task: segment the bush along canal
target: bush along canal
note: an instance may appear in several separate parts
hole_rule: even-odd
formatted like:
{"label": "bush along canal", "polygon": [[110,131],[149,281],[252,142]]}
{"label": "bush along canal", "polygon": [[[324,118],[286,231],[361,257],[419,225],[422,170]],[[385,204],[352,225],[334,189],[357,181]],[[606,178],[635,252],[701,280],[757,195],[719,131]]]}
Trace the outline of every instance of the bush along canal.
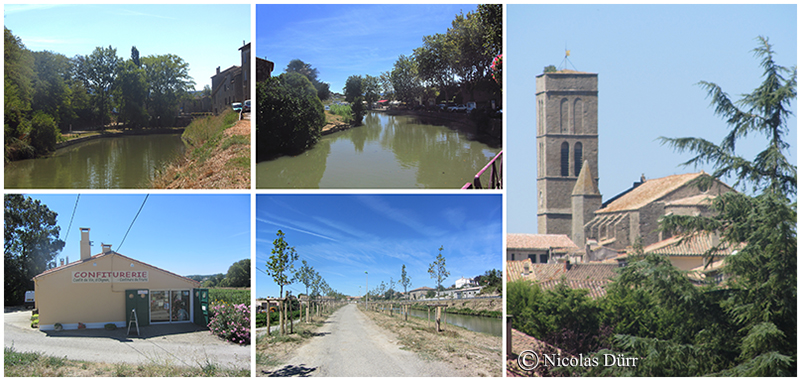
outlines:
{"label": "bush along canal", "polygon": [[82,142],[57,150],[53,156],[42,158],[22,160],[6,163],[4,170],[4,178],[5,188],[28,189],[49,188],[98,189],[127,188],[144,188],[162,165],[183,153],[185,148],[180,135],[183,129],[177,129],[171,134],[124,135],[94,139]]}
{"label": "bush along canal", "polygon": [[475,140],[475,135],[443,126],[420,123],[417,118],[410,116],[394,116],[376,112],[370,112],[365,115],[363,125],[322,137],[313,148],[296,156],[286,156],[258,163],[256,169],[256,188],[447,188],[456,189],[471,181],[477,172],[500,151],[501,147],[493,147]]}

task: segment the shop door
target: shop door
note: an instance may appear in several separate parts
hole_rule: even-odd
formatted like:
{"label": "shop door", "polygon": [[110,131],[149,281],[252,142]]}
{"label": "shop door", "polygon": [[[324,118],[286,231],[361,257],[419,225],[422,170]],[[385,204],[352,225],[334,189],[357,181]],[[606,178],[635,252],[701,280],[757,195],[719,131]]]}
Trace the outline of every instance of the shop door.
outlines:
{"label": "shop door", "polygon": [[125,317],[126,323],[126,328],[131,318],[131,310],[136,309],[139,326],[149,326],[149,298],[148,300],[149,293],[147,289],[128,289],[125,291],[126,307]]}

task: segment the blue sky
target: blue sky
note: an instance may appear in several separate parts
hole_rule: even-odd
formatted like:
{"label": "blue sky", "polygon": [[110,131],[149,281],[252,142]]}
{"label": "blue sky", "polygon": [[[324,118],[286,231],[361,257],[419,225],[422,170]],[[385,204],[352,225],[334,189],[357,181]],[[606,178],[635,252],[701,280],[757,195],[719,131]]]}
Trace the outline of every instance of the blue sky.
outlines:
{"label": "blue sky", "polygon": [[33,51],[47,50],[63,54],[71,58],[77,55],[89,55],[97,46],[116,48],[119,57],[129,60],[132,46],[136,46],[141,56],[171,54],[176,54],[189,63],[189,72],[196,84],[196,89],[201,90],[206,84],[210,85],[217,66],[223,70],[233,65],[241,65],[240,49],[242,41],[251,42],[250,4],[220,5],[101,5],[92,4],[76,5],[14,5],[4,4],[4,24],[15,36],[20,37],[27,48]]}
{"label": "blue sky", "polygon": [[[357,296],[364,293],[367,278],[364,272],[368,272],[370,289],[384,281],[399,281],[402,265],[406,265],[412,283],[408,290],[424,286],[435,287],[435,283],[427,272],[429,264],[433,262],[441,246],[450,275],[442,285],[449,286],[461,277],[474,277],[492,269],[502,269],[502,203],[500,195],[260,195],[256,195],[256,267],[264,270],[279,229],[284,232],[286,243],[296,248],[299,258],[294,264],[298,269],[304,259],[319,273],[333,289],[348,295]],[[269,276],[256,270],[256,297],[278,296],[279,288]],[[284,289],[297,294],[306,292],[303,284],[293,284]]]}
{"label": "blue sky", "polygon": [[400,54],[410,56],[415,48],[422,46],[424,36],[439,33],[446,33],[456,15],[461,11],[465,14],[478,8],[476,4],[464,5],[449,4],[444,5],[409,4],[375,5],[301,5],[257,4],[256,9],[256,55],[276,63],[273,75],[282,74],[291,60],[299,59],[318,69],[320,81],[329,83],[331,91],[342,93],[347,78],[352,75],[363,75],[379,76],[382,72],[390,71]]}
{"label": "blue sky", "polygon": [[[678,154],[654,140],[659,137],[701,137],[717,143],[728,133],[727,124],[715,114],[705,91],[695,84],[702,80],[717,83],[734,99],[755,89],[762,82],[760,60],[752,55],[759,35],[768,37],[775,53],[775,62],[788,68],[797,64],[797,7],[792,5],[508,5],[507,10],[507,159],[508,233],[536,233],[535,76],[541,74],[546,65],[561,66],[567,48],[571,51],[569,68],[599,74],[599,187],[604,201],[627,189],[644,174],[648,178],[657,178],[675,174],[713,170],[710,166],[696,168],[678,166],[692,157],[689,153]],[[753,136],[736,147],[744,157],[752,159],[766,144],[762,136]],[[790,160],[796,162],[796,117],[790,118],[791,134],[784,139],[791,143]],[[795,102],[791,111],[797,114]]]}
{"label": "blue sky", "polygon": [[[250,222],[250,195],[179,195],[151,194],[142,208],[146,194],[81,194],[79,200],[77,194],[27,194],[32,198],[40,200],[51,210],[58,214],[57,223],[61,228],[60,238],[67,243],[58,258],[67,258],[72,262],[80,259],[80,227],[90,227],[90,239],[93,243],[92,254],[101,253],[101,244],[111,244],[113,250],[132,258],[181,275],[226,273],[232,263],[251,257]],[[141,206],[141,212],[126,237],[124,237]],[[71,230],[66,234],[74,211]]]}

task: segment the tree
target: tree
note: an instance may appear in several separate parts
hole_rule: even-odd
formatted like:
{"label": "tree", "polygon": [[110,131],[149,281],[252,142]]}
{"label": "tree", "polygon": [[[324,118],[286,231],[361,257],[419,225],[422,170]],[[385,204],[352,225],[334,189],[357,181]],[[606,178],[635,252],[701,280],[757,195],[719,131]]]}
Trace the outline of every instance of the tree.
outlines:
{"label": "tree", "polygon": [[502,53],[502,4],[478,4],[477,15],[483,34],[483,45],[486,55],[494,57]]}
{"label": "tree", "polygon": [[277,237],[273,242],[273,248],[269,259],[266,264],[266,271],[268,275],[272,277],[275,282],[280,288],[280,293],[279,298],[283,298],[283,286],[293,283],[294,267],[293,263],[298,257],[297,253],[294,247],[290,247],[284,239],[285,235],[281,230],[277,230]]}
{"label": "tree", "polygon": [[479,285],[484,287],[481,291],[481,294],[490,294],[495,292],[502,293],[502,270],[492,269],[487,271],[482,275],[477,277],[478,286]]}
{"label": "tree", "polygon": [[369,109],[372,109],[372,104],[380,99],[380,88],[379,79],[380,78],[368,75],[365,75],[362,81],[362,87],[364,94],[364,99],[367,103]]}
{"label": "tree", "polygon": [[148,95],[148,86],[145,70],[139,67],[134,60],[129,60],[122,64],[116,88],[116,96],[119,101],[119,113],[120,121],[126,124],[126,127],[135,128],[143,128],[149,125],[149,116],[145,107],[146,102]]}
{"label": "tree", "polygon": [[47,265],[63,248],[65,243],[59,239],[60,227],[56,225],[57,214],[39,201],[20,194],[5,194],[4,199],[5,206],[4,213],[4,282],[5,305],[17,305],[22,304],[25,291],[34,289],[33,277],[47,269]]}
{"label": "tree", "polygon": [[408,299],[408,293],[407,289],[411,284],[411,279],[408,275],[407,273],[405,264],[403,264],[401,272],[401,276],[400,283],[404,288],[404,294],[406,295],[406,299]]}
{"label": "tree", "polygon": [[56,123],[50,115],[42,111],[36,111],[33,116],[30,123],[31,127],[30,132],[30,142],[36,155],[43,155],[51,152],[55,150],[57,142],[61,135]]}
{"label": "tree", "polygon": [[420,79],[430,85],[437,86],[444,95],[444,99],[450,100],[449,90],[455,83],[456,79],[451,64],[454,60],[455,48],[448,36],[444,34],[434,34],[436,35],[423,37],[423,46],[414,50],[414,58],[418,65],[418,72]]}
{"label": "tree", "polygon": [[391,82],[397,98],[408,103],[413,103],[417,97],[422,93],[422,88],[418,72],[418,67],[417,63],[412,57],[408,57],[404,55],[400,55],[394,65],[391,75]]}
{"label": "tree", "polygon": [[171,127],[174,123],[179,107],[179,103],[188,97],[188,92],[195,84],[188,72],[190,65],[177,55],[171,54],[148,56],[141,59],[146,75],[148,86],[147,110],[152,119],[151,126],[160,127]]}
{"label": "tree", "polygon": [[360,97],[364,95],[363,84],[363,78],[359,75],[351,75],[346,81],[345,86],[343,89],[346,101],[352,103],[354,102],[356,97]]}
{"label": "tree", "polygon": [[391,71],[387,71],[381,73],[379,77],[379,81],[383,92],[384,99],[390,100],[394,100],[394,91],[391,80]]}
{"label": "tree", "polygon": [[76,116],[70,104],[71,92],[68,82],[70,74],[70,61],[66,56],[48,51],[33,52],[35,77],[32,84],[34,89],[32,107],[33,112],[41,111],[49,115],[57,125],[70,121]]}
{"label": "tree", "polygon": [[[280,230],[277,230],[277,237],[273,242],[273,248],[269,260],[266,264],[267,269],[266,271],[267,275],[271,276],[275,282],[280,288],[279,298],[283,299],[283,287],[292,283],[293,281],[294,267],[293,262],[297,260],[298,256],[294,247],[289,247],[284,238],[285,234]],[[282,335],[285,334],[285,325],[283,311],[281,307],[281,313],[279,317],[280,321],[280,330]]]}
{"label": "tree", "polygon": [[6,142],[12,137],[20,137],[17,130],[22,122],[26,112],[30,111],[33,94],[32,81],[34,77],[34,57],[25,47],[20,38],[14,36],[10,30],[4,27],[4,122]]}
{"label": "tree", "polygon": [[108,48],[98,47],[89,55],[81,58],[77,67],[77,74],[84,82],[87,88],[92,90],[93,95],[92,97],[99,112],[99,121],[104,125],[110,121],[109,116],[111,109],[111,96],[113,89],[112,87],[116,80],[121,62],[120,58],[116,54],[116,49],[110,46]]}
{"label": "tree", "polygon": [[250,259],[244,259],[234,263],[230,266],[226,275],[219,286],[226,287],[235,287],[239,288],[246,287],[250,287]]}
{"label": "tree", "polygon": [[543,70],[543,73],[547,73],[556,72],[557,70],[556,66],[554,65],[547,65],[549,66],[545,66]]}
{"label": "tree", "polygon": [[306,260],[302,260],[302,265],[295,274],[294,281],[304,284],[306,290],[305,292],[306,296],[310,296],[309,289],[313,283],[316,276],[316,272],[313,267],[309,266]]}
{"label": "tree", "polygon": [[450,274],[450,272],[446,270],[446,265],[445,258],[442,254],[443,246],[440,246],[439,253],[434,262],[430,264],[428,272],[431,276],[431,278],[435,280],[437,284],[437,295],[438,297],[438,292],[442,285],[441,285],[444,281]]}
{"label": "tree", "polygon": [[290,73],[294,72],[303,75],[313,84],[318,83],[317,77],[318,75],[318,70],[315,68],[299,59],[294,59],[290,61],[285,70],[286,73]]}
{"label": "tree", "polygon": [[[715,83],[702,81],[698,84],[707,91],[717,114],[725,118],[730,127],[730,132],[719,145],[700,138],[661,138],[661,142],[671,146],[677,151],[690,151],[698,154],[683,165],[713,164],[715,178],[730,176],[736,178],[736,185],[754,190],[754,197],[732,191],[715,198],[711,206],[717,215],[708,217],[671,215],[662,218],[661,229],[687,234],[703,231],[720,235],[720,243],[705,254],[708,259],[719,249],[726,247],[742,247],[737,254],[726,258],[724,270],[730,277],[727,290],[719,303],[728,318],[725,322],[734,327],[732,335],[725,335],[725,341],[698,347],[694,351],[725,348],[733,342],[733,358],[730,365],[714,372],[726,376],[797,376],[797,274],[796,203],[789,199],[796,196],[796,167],[785,156],[784,151],[788,146],[783,137],[791,127],[787,122],[790,104],[796,99],[797,69],[778,66],[773,59],[774,52],[766,37],[758,37],[759,46],[752,51],[761,59],[764,80],[758,88],[735,102]],[[766,136],[768,146],[751,161],[735,152],[736,142],[751,133]]]}
{"label": "tree", "polygon": [[257,154],[259,161],[284,154],[297,154],[311,147],[319,140],[325,121],[324,109],[317,95],[316,91],[306,77],[297,73],[286,73],[276,77],[271,77],[264,81],[257,83],[257,106],[255,110],[257,119],[256,137],[257,141]]}

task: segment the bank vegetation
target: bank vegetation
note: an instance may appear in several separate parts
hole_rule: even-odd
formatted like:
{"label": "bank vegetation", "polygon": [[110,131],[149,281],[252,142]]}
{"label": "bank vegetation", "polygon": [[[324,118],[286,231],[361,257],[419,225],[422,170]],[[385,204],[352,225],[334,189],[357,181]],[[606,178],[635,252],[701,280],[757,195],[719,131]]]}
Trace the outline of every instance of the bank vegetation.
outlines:
{"label": "bank vegetation", "polygon": [[157,189],[249,189],[251,181],[250,174],[250,120],[238,120],[240,114],[227,110],[219,115],[195,119],[186,129],[182,135],[182,139],[187,145],[187,149],[183,156],[166,165],[159,170],[149,187]]}

